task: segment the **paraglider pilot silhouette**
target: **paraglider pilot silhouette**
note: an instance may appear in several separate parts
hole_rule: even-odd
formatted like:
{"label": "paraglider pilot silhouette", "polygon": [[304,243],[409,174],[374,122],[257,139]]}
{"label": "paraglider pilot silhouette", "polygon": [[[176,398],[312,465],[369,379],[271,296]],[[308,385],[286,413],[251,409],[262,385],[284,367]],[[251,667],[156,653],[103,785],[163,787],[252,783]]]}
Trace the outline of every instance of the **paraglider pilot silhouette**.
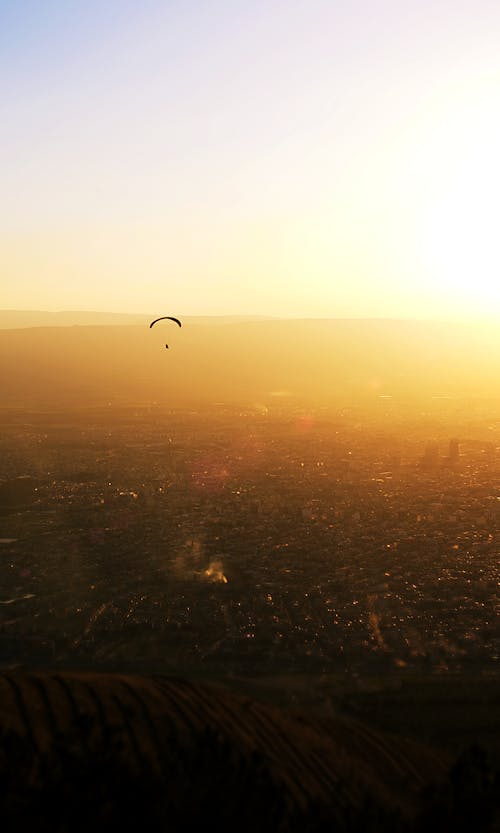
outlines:
{"label": "paraglider pilot silhouette", "polygon": [[[151,322],[150,327],[151,329],[158,321],[165,320],[171,320],[178,324],[179,327],[182,327],[181,322],[177,318],[169,316],[165,316],[157,319]],[[165,344],[166,349],[169,349],[169,345]]]}

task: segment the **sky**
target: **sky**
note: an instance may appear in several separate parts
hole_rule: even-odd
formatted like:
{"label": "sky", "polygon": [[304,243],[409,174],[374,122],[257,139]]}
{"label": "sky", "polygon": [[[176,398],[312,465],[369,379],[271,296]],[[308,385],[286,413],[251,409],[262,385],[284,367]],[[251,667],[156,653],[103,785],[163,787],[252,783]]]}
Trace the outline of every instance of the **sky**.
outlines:
{"label": "sky", "polygon": [[262,0],[168,0],[0,0],[0,270],[2,309],[71,309],[187,315],[233,314],[296,317],[350,317],[476,319],[500,317],[500,248],[498,230],[500,179],[500,3],[496,0]]}

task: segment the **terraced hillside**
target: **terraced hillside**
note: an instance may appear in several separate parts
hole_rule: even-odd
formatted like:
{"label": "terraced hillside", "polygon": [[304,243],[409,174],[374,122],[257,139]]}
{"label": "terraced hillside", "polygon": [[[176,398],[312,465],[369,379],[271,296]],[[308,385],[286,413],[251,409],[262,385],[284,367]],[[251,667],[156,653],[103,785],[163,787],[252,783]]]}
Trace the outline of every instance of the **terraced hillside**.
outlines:
{"label": "terraced hillside", "polygon": [[218,830],[333,831],[408,830],[420,813],[423,791],[428,783],[444,783],[451,762],[446,754],[379,732],[347,719],[314,720],[217,687],[174,678],[76,672],[30,673],[4,673],[0,678],[0,715],[3,737],[2,749],[3,829],[69,831],[93,829],[194,830],[213,822]]}

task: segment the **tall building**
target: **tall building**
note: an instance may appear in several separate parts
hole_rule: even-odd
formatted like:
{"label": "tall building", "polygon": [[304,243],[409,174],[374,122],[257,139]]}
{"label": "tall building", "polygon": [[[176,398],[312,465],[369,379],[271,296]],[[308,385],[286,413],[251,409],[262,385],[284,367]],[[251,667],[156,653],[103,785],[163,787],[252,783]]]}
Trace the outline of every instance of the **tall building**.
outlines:
{"label": "tall building", "polygon": [[437,442],[429,442],[426,446],[424,454],[421,460],[421,464],[423,468],[430,469],[436,468],[438,464],[439,458],[439,448]]}
{"label": "tall building", "polygon": [[452,438],[449,442],[449,462],[452,464],[457,463],[459,459],[459,442],[457,438]]}

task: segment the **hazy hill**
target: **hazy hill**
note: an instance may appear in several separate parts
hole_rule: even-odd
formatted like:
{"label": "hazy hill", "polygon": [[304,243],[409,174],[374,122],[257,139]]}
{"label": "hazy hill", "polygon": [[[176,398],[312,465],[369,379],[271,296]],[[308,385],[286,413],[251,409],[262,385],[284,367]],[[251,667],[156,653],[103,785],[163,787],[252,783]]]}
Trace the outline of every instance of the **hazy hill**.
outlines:
{"label": "hazy hill", "polygon": [[182,330],[172,322],[160,322],[151,330],[147,322],[140,325],[48,327],[0,330],[0,386],[3,406],[22,407],[99,404],[108,402],[131,403],[159,402],[176,406],[206,402],[256,403],[284,402],[288,397],[326,403],[355,400],[374,401],[387,396],[403,399],[425,396],[468,396],[499,397],[500,333],[494,329],[463,325],[389,320],[273,320],[183,319]]}

